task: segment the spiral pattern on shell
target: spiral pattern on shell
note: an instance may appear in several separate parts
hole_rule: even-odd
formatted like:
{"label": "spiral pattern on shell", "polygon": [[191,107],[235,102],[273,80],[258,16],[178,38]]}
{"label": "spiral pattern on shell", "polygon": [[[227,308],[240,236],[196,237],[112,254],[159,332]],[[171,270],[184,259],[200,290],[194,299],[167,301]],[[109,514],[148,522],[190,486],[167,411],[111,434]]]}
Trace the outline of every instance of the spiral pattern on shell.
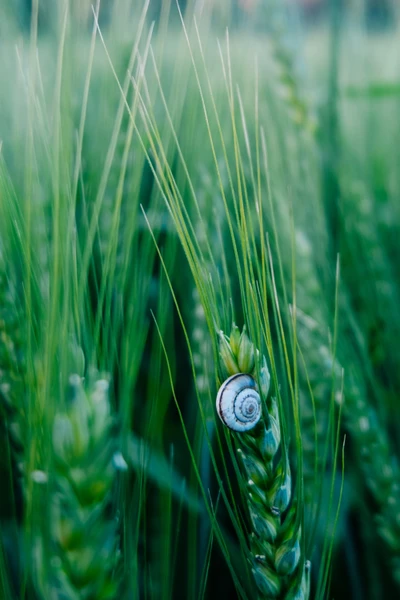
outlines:
{"label": "spiral pattern on shell", "polygon": [[224,424],[229,428],[238,432],[244,432],[253,428],[259,422],[261,415],[261,401],[256,382],[252,376],[247,374],[239,373],[228,378],[221,386],[218,392],[216,402],[216,406],[218,414]]}

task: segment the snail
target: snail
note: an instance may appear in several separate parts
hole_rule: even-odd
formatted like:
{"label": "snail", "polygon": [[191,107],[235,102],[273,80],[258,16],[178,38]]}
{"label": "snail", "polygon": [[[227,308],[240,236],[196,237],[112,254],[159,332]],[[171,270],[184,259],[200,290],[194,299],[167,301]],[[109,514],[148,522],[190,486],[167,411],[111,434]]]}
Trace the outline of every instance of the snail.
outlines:
{"label": "snail", "polygon": [[239,373],[228,378],[221,386],[218,392],[216,402],[216,406],[218,414],[224,424],[229,428],[237,432],[244,432],[253,428],[259,421],[262,413],[260,396],[257,390],[257,385],[255,380],[251,375]]}

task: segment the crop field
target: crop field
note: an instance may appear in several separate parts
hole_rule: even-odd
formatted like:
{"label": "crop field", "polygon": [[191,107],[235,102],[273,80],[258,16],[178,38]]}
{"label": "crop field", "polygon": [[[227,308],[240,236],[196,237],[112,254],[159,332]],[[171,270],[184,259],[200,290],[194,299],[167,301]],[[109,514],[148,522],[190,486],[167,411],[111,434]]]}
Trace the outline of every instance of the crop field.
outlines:
{"label": "crop field", "polygon": [[0,600],[13,600],[329,600],[395,600],[400,597],[400,41],[397,3],[366,1],[286,2],[278,0],[103,0],[92,5],[84,0],[0,1]]}

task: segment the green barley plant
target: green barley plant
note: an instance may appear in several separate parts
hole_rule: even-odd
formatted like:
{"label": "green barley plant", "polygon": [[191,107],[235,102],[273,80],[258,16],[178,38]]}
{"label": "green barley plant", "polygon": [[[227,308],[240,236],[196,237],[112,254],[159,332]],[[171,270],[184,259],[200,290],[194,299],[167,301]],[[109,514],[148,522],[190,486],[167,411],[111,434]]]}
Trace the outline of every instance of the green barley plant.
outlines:
{"label": "green barley plant", "polygon": [[48,483],[49,489],[48,496],[50,504],[50,539],[49,546],[40,536],[35,552],[37,567],[36,575],[42,597],[89,598],[115,598],[118,592],[120,578],[118,564],[119,555],[117,531],[118,525],[112,498],[116,483],[117,468],[126,469],[126,464],[116,447],[115,420],[112,414],[109,396],[110,382],[90,371],[87,383],[83,382],[81,376],[76,374],[70,376],[65,401],[65,412],[60,412],[55,415],[52,431],[54,466]]}
{"label": "green barley plant", "polygon": [[399,173],[394,148],[398,147],[398,67],[396,59],[397,22],[378,21],[372,34],[364,28],[366,13],[370,24],[374,3],[283,3],[252,0],[102,0],[93,4],[71,0],[2,1],[0,11],[0,479],[0,597],[9,600],[149,599],[153,600],[235,598],[379,600],[398,596],[399,562],[398,433],[400,429],[399,392]]}
{"label": "green barley plant", "polygon": [[[34,5],[32,17],[32,51],[20,50],[20,66],[26,85],[19,90],[28,107],[26,122],[27,149],[22,162],[14,161],[20,150],[20,138],[5,137],[1,169],[2,320],[2,409],[10,443],[4,477],[20,474],[19,463],[24,465],[21,479],[22,499],[11,509],[7,526],[5,565],[14,565],[12,593],[19,597],[115,597],[118,587],[124,594],[148,586],[148,580],[138,578],[138,558],[144,527],[137,532],[135,518],[142,507],[143,457],[135,466],[138,477],[129,480],[130,492],[138,498],[138,513],[133,513],[120,501],[127,478],[113,485],[115,467],[126,465],[120,454],[117,466],[111,463],[113,441],[126,454],[134,415],[132,403],[141,360],[148,335],[149,321],[140,310],[147,312],[155,251],[151,239],[142,236],[138,210],[121,217],[121,203],[126,210],[126,193],[134,194],[138,203],[144,193],[142,171],[126,176],[132,135],[119,143],[123,110],[118,110],[118,98],[108,98],[117,113],[102,121],[102,138],[105,143],[104,169],[93,172],[93,160],[100,160],[86,149],[85,125],[89,109],[98,110],[96,87],[102,82],[96,55],[96,33],[77,39],[87,54],[82,60],[77,89],[71,88],[69,61],[77,55],[70,45],[68,13],[64,13],[56,62],[48,60],[58,77],[54,99],[43,76],[43,57],[35,55],[36,18]],[[68,419],[72,419],[73,427],[84,425],[80,418],[88,420],[87,445],[63,459],[56,444],[69,435]],[[111,374],[112,387],[119,392],[112,409],[101,379],[97,388],[84,366],[86,361]],[[75,381],[76,401],[65,402],[65,382],[71,372],[87,379],[84,388]],[[135,425],[142,436],[154,436],[147,424]],[[145,27],[145,11],[138,22],[138,42]],[[146,196],[147,206],[157,205],[157,193]],[[137,57],[135,46],[128,61],[132,66]],[[124,515],[124,530],[120,526],[116,516]],[[73,116],[78,97],[80,103],[77,118]],[[68,429],[64,433],[57,428],[60,421]],[[77,123],[74,131],[66,113]],[[66,445],[83,441],[65,439]],[[106,414],[111,411],[116,413],[113,419]],[[118,422],[117,433],[111,422]]]}
{"label": "green barley plant", "polygon": [[[250,539],[251,567],[261,598],[310,598],[310,563],[301,559],[301,517],[295,507],[302,504],[293,497],[292,481],[283,434],[277,399],[269,396],[270,377],[265,358],[260,359],[245,332],[239,333],[239,329],[234,324],[229,339],[220,332],[220,346],[221,368],[230,377],[222,384],[217,397],[217,411],[223,423],[236,433],[237,451],[244,468],[245,476],[242,487],[247,490],[247,501],[253,529]],[[257,388],[255,377],[258,369],[260,382]]]}
{"label": "green barley plant", "polygon": [[[263,597],[309,597],[309,563],[302,556],[300,531],[303,518],[302,479],[300,475],[293,502],[290,503],[292,488],[288,454],[288,434],[281,425],[284,410],[280,401],[269,398],[264,390],[264,401],[268,407],[265,426],[255,429],[254,435],[238,436],[245,464],[249,481],[239,477],[240,487],[248,492],[248,508],[252,518],[254,530],[251,539],[236,516],[236,501],[222,494],[234,520],[245,561],[250,564],[259,594]],[[269,310],[267,287],[274,289],[274,280],[268,270],[269,260],[264,240],[260,240],[258,226],[262,232],[264,206],[259,204],[259,222],[251,219],[249,193],[243,183],[245,161],[238,148],[235,165],[230,164],[214,97],[210,89],[210,114],[206,102],[198,69],[186,28],[185,33],[194,67],[206,121],[215,117],[221,138],[218,142],[208,128],[209,141],[213,153],[216,144],[222,143],[226,165],[215,164],[219,186],[221,209],[226,225],[224,244],[232,248],[235,259],[232,263],[238,279],[234,284],[238,287],[241,305],[256,338],[269,344],[272,353],[271,323],[262,324]],[[154,172],[164,193],[167,206],[176,226],[194,277],[212,339],[220,322],[228,317],[218,309],[218,303],[227,304],[226,291],[220,273],[226,273],[229,282],[228,293],[231,289],[233,273],[223,267],[228,263],[228,254],[225,249],[222,259],[216,260],[216,254],[209,246],[199,243],[203,225],[195,189],[166,103],[165,108],[186,177],[188,186],[193,194],[193,206],[184,206],[180,189],[166,160],[166,155],[155,116],[143,100],[141,112],[156,160]],[[216,380],[221,384],[221,377],[235,374],[247,381],[255,365],[249,358],[246,365],[239,356],[239,340],[229,342],[222,334],[226,350],[223,354],[222,369]],[[235,105],[230,88],[231,83],[226,75],[228,101],[231,111],[233,138],[239,140],[235,112]],[[277,339],[277,352],[282,351],[282,358],[288,351],[282,329]],[[298,467],[301,475],[301,438],[297,428]],[[293,398],[294,426],[298,428],[297,401]],[[223,168],[228,174],[228,187],[224,187],[221,174]],[[252,194],[263,194],[256,186],[250,190]],[[275,313],[277,328],[282,327],[279,315]],[[273,448],[265,449],[269,437]],[[239,123],[247,136],[246,123]],[[239,181],[239,189],[235,190],[233,180]],[[252,260],[259,250],[259,262]],[[321,568],[320,581],[326,576]],[[259,486],[254,483],[251,475],[255,476]],[[157,81],[161,84],[155,63]],[[207,414],[202,406],[203,420]],[[282,495],[282,506],[277,498]],[[218,351],[214,344],[214,356]],[[234,339],[238,332],[234,329]],[[226,383],[229,389],[230,378]],[[201,53],[200,61],[205,59]],[[257,467],[251,465],[252,460]]]}

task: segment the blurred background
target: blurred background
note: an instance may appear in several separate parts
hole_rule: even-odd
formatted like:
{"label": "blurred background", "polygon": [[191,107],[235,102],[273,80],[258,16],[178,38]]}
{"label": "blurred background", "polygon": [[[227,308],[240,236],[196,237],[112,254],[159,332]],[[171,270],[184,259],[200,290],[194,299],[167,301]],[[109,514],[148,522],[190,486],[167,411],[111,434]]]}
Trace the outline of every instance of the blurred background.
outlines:
{"label": "blurred background", "polygon": [[[330,0],[285,0],[279,5],[284,9],[293,12],[308,25],[316,25],[325,22],[331,10],[337,10],[346,16],[358,16],[359,22],[372,29],[378,29],[394,26],[399,9],[397,0],[338,0],[334,3]],[[211,11],[214,19],[224,25],[242,27],[250,21],[258,27],[265,25],[267,5],[273,3],[260,0],[200,0],[195,4],[198,11]],[[32,0],[15,0],[15,2],[3,2],[1,7],[2,15],[2,36],[8,31],[29,29],[32,6]],[[63,3],[42,0],[39,4],[40,26],[42,32],[51,29]],[[71,13],[77,21],[88,22],[91,18],[91,2],[84,0],[71,1]],[[101,11],[103,23],[110,19],[111,12],[121,3],[117,0],[106,0],[102,2]],[[162,9],[163,0],[154,0],[148,15],[149,19],[158,19]],[[186,7],[186,2],[180,2],[183,11]]]}
{"label": "blurred background", "polygon": [[[319,567],[323,560],[324,539],[332,540],[328,598],[355,600],[399,599],[400,595],[400,179],[398,152],[400,145],[400,2],[389,0],[180,0],[197,71],[196,74],[175,1],[150,0],[138,48],[147,61],[144,97],[202,248],[211,243],[219,275],[232,275],[233,298],[240,297],[233,254],[223,213],[220,186],[231,201],[229,165],[235,165],[234,136],[222,58],[229,54],[235,91],[236,120],[243,155],[240,175],[251,199],[255,187],[253,165],[259,160],[258,131],[262,131],[268,151],[268,176],[263,170],[259,184],[265,197],[270,186],[275,215],[267,204],[265,229],[271,237],[274,266],[280,274],[276,292],[283,307],[290,303],[294,278],[299,312],[298,342],[305,360],[298,363],[304,454],[306,552],[313,565],[312,598],[317,597]],[[109,62],[121,82],[125,78],[145,2],[125,0],[101,0],[99,24],[109,56],[99,40],[95,47],[76,199],[79,241],[87,238],[86,217],[102,196],[88,273],[88,339],[97,339],[100,365],[112,374],[115,410],[131,440],[126,456],[130,471],[120,486],[128,499],[119,510],[127,522],[123,544],[124,598],[244,598],[231,577],[244,558],[227,510],[219,500],[219,490],[198,406],[195,377],[205,409],[209,444],[215,449],[215,415],[207,412],[209,396],[215,397],[214,367],[209,332],[176,227],[166,209],[150,165],[155,149],[138,113],[143,146],[129,128],[130,120]],[[62,198],[69,197],[93,31],[93,13],[91,0],[0,0],[0,144],[3,164],[0,201],[30,206],[37,267],[38,314],[46,311],[52,236],[53,201],[58,189]],[[0,500],[3,561],[0,574],[9,573],[13,598],[42,598],[29,581],[17,594],[21,571],[30,569],[21,538],[25,498],[13,470],[3,417],[0,467],[5,491]],[[332,398],[340,415],[340,445],[346,437],[345,472],[341,508],[337,521],[328,506],[331,500],[314,485],[316,446],[321,460]],[[120,202],[121,212],[115,251],[115,269],[130,273],[123,291],[112,281],[108,290],[112,328],[95,336],[98,296],[108,258],[107,241],[113,232],[113,208]],[[205,489],[209,490],[233,562],[229,565],[210,532],[210,519],[201,502],[194,464],[199,468]],[[194,379],[184,332],[140,206],[147,212],[193,347]],[[341,467],[330,454],[319,476],[331,486],[337,503],[342,485]],[[23,288],[18,257],[14,266],[6,265],[4,278]],[[169,373],[151,310],[155,315],[170,358]],[[283,392],[288,392],[283,357],[277,358]],[[204,224],[197,221],[190,187],[196,192]],[[207,127],[215,134],[216,170]],[[186,430],[182,426],[171,389],[173,383]],[[337,255],[340,259],[340,286],[335,298]],[[283,315],[285,332],[291,330],[290,310]],[[344,393],[334,375],[344,369]],[[40,347],[40,317],[33,336]],[[156,70],[146,44],[150,34]],[[186,433],[193,444],[193,457],[187,451]],[[203,100],[212,117],[206,123]],[[337,324],[337,349],[331,347]],[[230,325],[225,306],[223,327]],[[192,23],[195,16],[202,47]],[[34,90],[29,79],[33,71],[36,76]],[[54,135],[59,116],[61,134]],[[84,353],[91,348],[84,335]],[[316,518],[316,503],[322,520]]]}

